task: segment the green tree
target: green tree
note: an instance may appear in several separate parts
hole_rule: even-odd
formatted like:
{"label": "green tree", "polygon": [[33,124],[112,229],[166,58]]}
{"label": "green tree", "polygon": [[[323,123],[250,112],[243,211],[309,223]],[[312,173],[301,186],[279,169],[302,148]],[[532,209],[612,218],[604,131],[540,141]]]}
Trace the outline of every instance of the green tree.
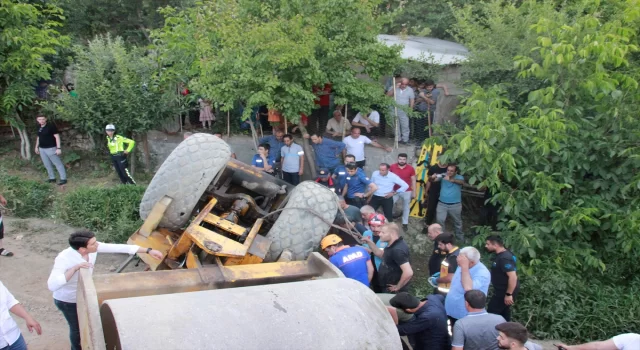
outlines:
{"label": "green tree", "polygon": [[73,66],[77,98],[65,93],[54,108],[61,119],[71,122],[76,128],[91,135],[103,135],[105,124],[115,124],[119,133],[129,135],[143,134],[169,118],[174,117],[180,112],[175,85],[162,85],[160,76],[161,70],[153,55],[147,55],[146,50],[134,47],[128,49],[121,38],[96,37],[85,46],[76,46],[75,51],[75,61]]}
{"label": "green tree", "polygon": [[[166,27],[156,33],[157,43],[164,64],[176,71],[175,76],[188,75],[190,89],[201,95],[222,105],[224,110],[231,109],[237,100],[245,103],[244,119],[250,114],[250,108],[265,105],[282,112],[289,120],[297,121],[301,113],[310,113],[314,106],[313,86],[321,86],[327,82],[332,82],[337,104],[348,103],[356,109],[367,110],[374,104],[387,105],[390,99],[384,97],[377,79],[392,72],[399,61],[398,48],[390,48],[376,41],[381,23],[375,12],[379,1],[300,0],[285,2],[276,1],[213,0],[203,2],[202,6],[179,12],[167,9]],[[357,20],[344,20],[345,13]]]}
{"label": "green tree", "polygon": [[[536,39],[526,55],[515,57],[518,80],[526,83],[514,85],[515,94],[527,97],[522,107],[515,106],[501,86],[474,85],[459,111],[464,127],[446,139],[448,158],[457,160],[465,173],[470,175],[470,184],[487,187],[495,194],[493,200],[501,205],[503,213],[500,228],[505,232],[509,246],[529,264],[529,271],[546,259],[576,273],[599,272],[606,268],[612,270],[607,276],[615,283],[625,284],[625,278],[638,272],[636,258],[640,253],[640,214],[639,135],[640,125],[635,108],[639,101],[637,47],[639,13],[636,1],[626,1],[623,11],[605,20],[597,20],[598,6],[590,6],[575,14],[575,19],[559,21],[543,12],[536,23],[529,29]],[[526,81],[537,81],[538,86],[532,89]],[[623,254],[611,256],[611,249]]]}
{"label": "green tree", "polygon": [[35,96],[34,88],[38,81],[50,79],[52,67],[46,58],[56,54],[57,50],[68,45],[68,38],[57,32],[63,18],[61,9],[52,5],[34,5],[12,0],[0,0],[0,118],[17,128],[21,139],[21,156],[26,159],[31,159],[31,148],[29,139],[23,119],[22,112],[24,107],[31,104]]}

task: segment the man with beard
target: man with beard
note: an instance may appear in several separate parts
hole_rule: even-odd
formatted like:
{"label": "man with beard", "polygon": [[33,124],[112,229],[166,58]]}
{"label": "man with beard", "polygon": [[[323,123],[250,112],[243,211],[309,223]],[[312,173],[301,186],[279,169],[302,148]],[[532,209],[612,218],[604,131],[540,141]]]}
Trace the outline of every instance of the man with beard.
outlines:
{"label": "man with beard", "polygon": [[493,295],[488,305],[487,309],[489,313],[499,314],[504,317],[506,321],[510,321],[511,312],[510,308],[519,291],[519,282],[516,270],[516,258],[512,252],[505,248],[502,238],[496,235],[492,235],[486,238],[485,248],[491,253],[496,254],[492,261],[491,274],[491,280],[494,290]]}
{"label": "man with beard", "polygon": [[459,247],[455,245],[455,238],[452,234],[446,233],[442,233],[435,239],[438,244],[438,249],[442,252],[446,253],[445,258],[442,260],[439,273],[429,278],[429,283],[435,288],[437,288],[437,293],[446,295],[449,291],[451,280],[458,266],[457,262],[457,258],[460,252]]}
{"label": "man with beard", "polygon": [[511,350],[542,350],[541,346],[528,340],[528,331],[522,324],[515,322],[507,322],[496,325],[495,328],[499,334],[497,338],[498,342],[498,346],[500,349]]}
{"label": "man with beard", "polygon": [[441,163],[439,160],[438,163],[429,167],[428,172],[428,181],[425,185],[425,191],[427,194],[427,211],[425,221],[427,225],[431,225],[434,221],[436,217],[436,212],[439,199],[440,196],[441,182],[436,182],[434,176],[438,177],[438,176],[442,177],[446,173],[448,165],[447,163]]}
{"label": "man with beard", "polygon": [[[403,228],[406,232],[408,228],[408,222],[410,211],[410,203],[412,199],[416,197],[416,174],[415,170],[412,166],[407,164],[407,159],[408,157],[406,153],[399,153],[397,159],[397,163],[390,166],[390,171],[395,174],[410,186],[405,192],[395,194],[393,198],[394,203],[401,198],[403,202],[402,221]],[[401,187],[400,186],[393,187],[395,192]]]}

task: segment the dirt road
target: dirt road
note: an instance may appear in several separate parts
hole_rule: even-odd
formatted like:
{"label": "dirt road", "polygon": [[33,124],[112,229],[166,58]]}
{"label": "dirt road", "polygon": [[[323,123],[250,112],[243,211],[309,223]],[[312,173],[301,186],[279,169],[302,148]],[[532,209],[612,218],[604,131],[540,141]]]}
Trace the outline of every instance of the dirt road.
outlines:
{"label": "dirt road", "polygon": [[[58,350],[69,349],[68,328],[66,321],[53,303],[52,294],[47,287],[47,280],[57,253],[68,247],[67,238],[75,229],[52,220],[32,219],[20,219],[4,217],[5,227],[5,233],[4,246],[15,253],[13,257],[0,257],[0,280],[42,326],[43,334],[39,336],[28,332],[22,319],[16,318],[16,321],[20,326],[30,350]],[[104,254],[98,257],[94,273],[98,274],[110,272],[126,259],[126,255]]]}

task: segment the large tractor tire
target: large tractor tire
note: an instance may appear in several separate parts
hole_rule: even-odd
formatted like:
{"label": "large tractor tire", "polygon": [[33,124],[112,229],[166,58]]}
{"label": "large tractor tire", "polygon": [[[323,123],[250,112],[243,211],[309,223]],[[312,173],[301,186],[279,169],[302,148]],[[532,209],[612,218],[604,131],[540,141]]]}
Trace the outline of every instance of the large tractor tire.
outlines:
{"label": "large tractor tire", "polygon": [[[272,243],[266,261],[273,261],[278,258],[284,249],[288,249],[292,252],[293,260],[304,260],[318,247],[321,240],[328,232],[331,226],[325,222],[333,223],[338,209],[338,203],[336,194],[327,188],[312,181],[306,181],[299,184],[291,193],[286,206],[266,236]],[[316,215],[304,209],[311,209],[320,214],[322,219]],[[303,209],[285,209],[287,208],[305,208]]]}
{"label": "large tractor tire", "polygon": [[191,217],[191,213],[205,191],[215,177],[226,164],[231,156],[230,148],[224,141],[217,137],[209,134],[197,133],[180,143],[163,163],[153,178],[146,190],[140,205],[140,215],[142,219],[146,219],[155,204],[166,195],[173,199],[158,226],[174,230],[182,228]]}

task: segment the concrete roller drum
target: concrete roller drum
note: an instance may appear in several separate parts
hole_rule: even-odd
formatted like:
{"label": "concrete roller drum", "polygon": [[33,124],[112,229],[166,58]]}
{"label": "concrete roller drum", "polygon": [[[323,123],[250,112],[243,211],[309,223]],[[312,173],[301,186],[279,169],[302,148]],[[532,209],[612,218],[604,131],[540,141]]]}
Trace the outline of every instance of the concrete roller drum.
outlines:
{"label": "concrete roller drum", "polygon": [[290,283],[139,297],[108,300],[101,306],[102,321],[107,342],[107,349],[247,349],[401,349],[401,341],[396,328],[384,305],[373,292],[357,281],[345,278],[333,278]]}

